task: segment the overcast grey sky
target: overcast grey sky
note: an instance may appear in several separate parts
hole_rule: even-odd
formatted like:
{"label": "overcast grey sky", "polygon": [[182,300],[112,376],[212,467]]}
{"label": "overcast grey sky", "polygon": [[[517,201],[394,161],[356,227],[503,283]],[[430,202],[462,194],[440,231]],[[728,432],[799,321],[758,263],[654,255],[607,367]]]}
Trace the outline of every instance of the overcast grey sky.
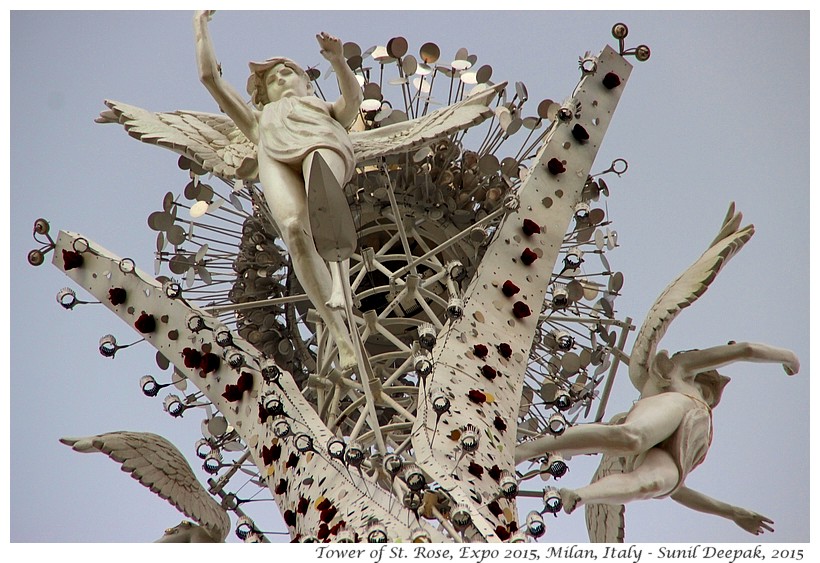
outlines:
{"label": "overcast grey sky", "polygon": [[[321,29],[367,48],[399,35],[406,37],[413,55],[428,40],[440,45],[444,61],[463,46],[494,68],[493,80],[523,81],[529,90],[531,114],[541,98],[564,100],[578,82],[578,57],[612,43],[611,26],[621,20],[629,26],[628,47],[644,42],[653,49],[650,61],[636,64],[593,170],[604,170],[615,157],[627,159],[630,169],[622,178],[607,178],[613,196],[605,202],[622,246],[608,255],[613,268],[624,273],[626,283],[615,309],[639,323],[660,291],[702,252],[715,235],[731,200],[758,232],[700,300],[677,319],[661,345],[671,351],[746,340],[792,348],[801,357],[801,373],[789,379],[777,365],[736,364],[724,370],[732,379],[714,416],[716,431],[709,457],[686,484],[725,501],[758,511],[774,519],[776,533],[756,538],[727,521],[683,509],[670,500],[649,501],[627,507],[628,542],[808,542],[809,536],[809,12],[346,12],[218,12],[210,26],[226,79],[244,92],[248,61],[281,55],[327,70],[313,37]],[[167,191],[179,192],[188,180],[171,152],[131,140],[119,127],[93,124],[107,97],[157,111],[180,109],[218,111],[196,76],[190,12],[12,12],[11,17],[11,433],[11,541],[16,542],[151,542],[183,517],[100,455],[79,455],[58,443],[58,437],[127,429],[162,433],[193,459],[193,444],[200,436],[198,414],[175,421],[138,390],[138,379],[147,372],[160,377],[149,345],[122,351],[114,361],[99,356],[97,339],[110,332],[127,341],[134,333],[100,306],[64,311],[53,297],[71,282],[49,264],[35,269],[26,263],[33,221],[42,215],[54,229],[75,230],[151,272],[156,238],[145,222]],[[548,519],[547,542],[587,541],[582,513]],[[608,414],[624,411],[637,396],[622,370]],[[561,486],[579,486],[590,479],[595,463],[576,459]],[[269,503],[266,530],[285,530],[274,505]]]}

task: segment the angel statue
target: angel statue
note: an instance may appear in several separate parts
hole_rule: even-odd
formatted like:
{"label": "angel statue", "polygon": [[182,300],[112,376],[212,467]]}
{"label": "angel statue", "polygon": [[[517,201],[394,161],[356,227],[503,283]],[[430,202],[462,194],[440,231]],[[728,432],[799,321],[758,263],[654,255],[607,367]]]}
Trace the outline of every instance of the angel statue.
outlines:
{"label": "angel statue", "polygon": [[726,262],[740,250],[753,234],[753,225],[740,228],[741,217],[732,204],[718,235],[704,254],[665,289],[652,306],[638,334],[629,359],[629,378],[641,396],[627,413],[618,415],[609,423],[590,423],[569,428],[559,436],[545,436],[520,445],[516,451],[516,462],[522,462],[554,451],[566,455],[603,453],[603,458],[592,483],[576,490],[560,489],[564,510],[569,514],[582,505],[587,505],[587,524],[591,540],[607,542],[623,541],[623,504],[637,500],[669,497],[688,508],[730,519],[743,529],[756,535],[772,529],[773,521],[755,512],[719,501],[685,486],[686,476],[703,462],[710,446],[713,432],[712,411],[718,404],[729,378],[718,373],[717,368],[739,361],[781,363],[788,376],[799,372],[799,360],[792,351],[756,343],[735,343],[703,349],[678,352],[670,356],[666,350],[656,352],[659,342],[674,318],[703,294]]}
{"label": "angel statue", "polygon": [[61,438],[60,442],[81,453],[102,452],[122,465],[122,470],[130,473],[133,478],[198,523],[186,521],[166,530],[157,543],[207,543],[224,542],[230,529],[230,520],[226,511],[200,484],[186,460],[176,447],[163,437],[151,433],[119,431],[81,438]]}
{"label": "angel statue", "polygon": [[[347,132],[358,120],[363,94],[356,76],[345,61],[341,40],[323,32],[316,35],[322,56],[329,61],[338,80],[341,97],[331,104],[315,96],[311,79],[304,69],[288,58],[274,57],[262,62],[251,62],[247,90],[251,97],[250,105],[222,78],[208,28],[214,11],[196,11],[194,18],[196,55],[200,79],[226,116],[193,112],[154,113],[114,101],[105,101],[110,110],[103,112],[97,122],[123,124],[132,137],[174,150],[200,165],[205,170],[227,180],[244,179],[259,181],[273,222],[288,249],[297,278],[336,343],[342,371],[352,369],[357,363],[352,339],[344,323],[341,310],[345,303],[350,254],[355,247],[355,233],[349,211],[328,208],[330,221],[312,221],[308,195],[316,184],[331,202],[343,197],[342,188],[353,176],[358,164],[416,148],[478,123],[493,114],[486,104],[504,88],[504,83],[484,89],[459,102],[418,118],[365,131]],[[326,255],[317,250],[318,236],[328,239],[328,233],[316,233],[317,227],[349,240],[336,242],[338,246],[347,246],[328,267]],[[335,228],[327,225],[339,221],[351,228]]]}

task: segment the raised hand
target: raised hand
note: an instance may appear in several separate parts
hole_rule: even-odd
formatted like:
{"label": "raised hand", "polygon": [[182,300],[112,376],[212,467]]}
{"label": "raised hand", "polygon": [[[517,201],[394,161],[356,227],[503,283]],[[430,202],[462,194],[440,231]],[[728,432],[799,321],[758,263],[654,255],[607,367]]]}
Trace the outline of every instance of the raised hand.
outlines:
{"label": "raised hand", "polygon": [[337,61],[343,59],[343,50],[341,41],[337,38],[325,32],[322,32],[316,35],[317,40],[320,46],[320,52],[324,58],[331,62]]}
{"label": "raised hand", "polygon": [[800,366],[797,356],[790,352],[792,358],[782,364],[785,372],[790,376],[798,373]]}
{"label": "raised hand", "polygon": [[739,526],[746,531],[755,535],[759,535],[767,530],[773,532],[774,530],[772,526],[773,522],[771,519],[749,510],[741,508],[737,508],[732,520]]}

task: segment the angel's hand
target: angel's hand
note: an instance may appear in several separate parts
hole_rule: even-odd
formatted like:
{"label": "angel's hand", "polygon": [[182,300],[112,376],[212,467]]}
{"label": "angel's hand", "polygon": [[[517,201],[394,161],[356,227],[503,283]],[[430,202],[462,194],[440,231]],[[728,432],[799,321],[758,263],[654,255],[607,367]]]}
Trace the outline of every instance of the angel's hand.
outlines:
{"label": "angel's hand", "polygon": [[738,526],[750,533],[758,535],[767,530],[773,533],[774,529],[770,526],[774,523],[771,519],[749,510],[741,508],[737,508],[732,519]]}
{"label": "angel's hand", "polygon": [[205,24],[211,20],[215,10],[195,10],[194,20],[196,23]]}
{"label": "angel's hand", "polygon": [[322,32],[316,35],[317,40],[320,46],[320,54],[326,59],[331,62],[343,60],[343,49],[341,41],[337,38],[326,33],[326,32]]}
{"label": "angel's hand", "polygon": [[795,374],[799,372],[800,365],[799,361],[796,355],[792,354],[792,358],[782,364],[785,372],[790,376]]}

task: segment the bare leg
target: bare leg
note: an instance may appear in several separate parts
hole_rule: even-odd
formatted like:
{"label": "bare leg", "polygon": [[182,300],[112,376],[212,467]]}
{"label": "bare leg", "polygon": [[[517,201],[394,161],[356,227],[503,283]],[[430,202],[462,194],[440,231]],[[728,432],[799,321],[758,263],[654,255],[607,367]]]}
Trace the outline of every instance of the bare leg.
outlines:
{"label": "bare leg", "polygon": [[578,490],[560,489],[565,512],[570,513],[584,504],[623,504],[633,501],[654,498],[667,494],[677,485],[679,478],[679,471],[673,459],[666,451],[656,448],[650,448],[642,464],[629,473],[621,473],[611,474]]}
{"label": "bare leg", "polygon": [[332,281],[327,265],[318,253],[314,244],[307,209],[307,198],[303,179],[297,172],[285,165],[275,161],[267,160],[260,163],[260,178],[266,200],[290,254],[295,272],[303,288],[333,337],[339,351],[341,368],[350,369],[356,365],[355,355],[351,341],[340,312],[332,310],[326,304],[332,292]]}
{"label": "bare leg", "polygon": [[347,290],[343,281],[345,278],[349,279],[349,259],[331,265],[332,289],[330,298],[326,303],[329,308],[339,310],[344,308],[345,304],[345,293]]}
{"label": "bare leg", "polygon": [[692,399],[682,394],[669,392],[640,399],[628,414],[626,420],[621,424],[612,425],[596,423],[580,425],[569,428],[560,436],[545,436],[519,445],[516,449],[516,463],[541,456],[548,452],[559,452],[569,455],[601,453],[612,455],[629,455],[643,452],[667,438],[677,429],[685,413],[693,407]]}

